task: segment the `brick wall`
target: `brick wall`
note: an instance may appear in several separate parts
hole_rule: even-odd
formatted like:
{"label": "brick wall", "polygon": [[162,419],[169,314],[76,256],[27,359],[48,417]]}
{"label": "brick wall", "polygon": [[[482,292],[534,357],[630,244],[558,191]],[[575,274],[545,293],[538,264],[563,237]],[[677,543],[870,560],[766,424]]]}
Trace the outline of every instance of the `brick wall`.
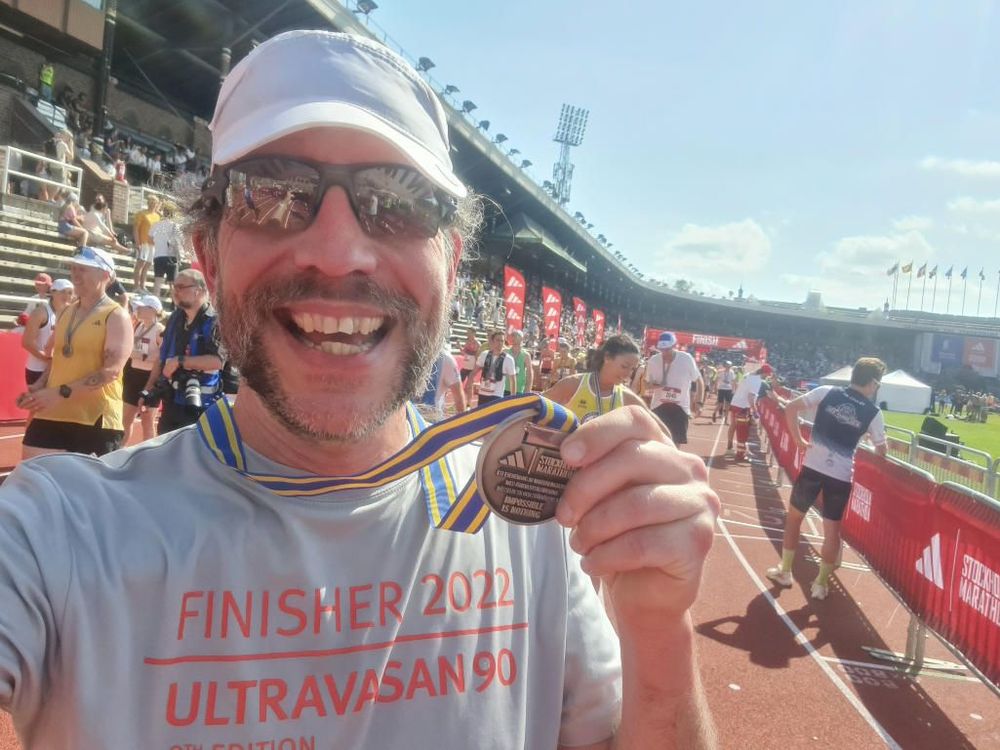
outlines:
{"label": "brick wall", "polygon": [[[206,126],[200,120],[195,122],[176,115],[168,109],[151,103],[119,89],[113,83],[108,92],[108,108],[112,121],[123,121],[131,127],[161,139],[194,147],[198,152],[206,155],[210,152],[211,138]],[[0,70],[20,78],[33,88],[38,89],[38,70],[45,56],[5,38],[0,38]],[[96,76],[53,61],[55,72],[55,92],[57,96],[67,83],[76,92],[84,91],[92,103],[96,95]],[[7,142],[10,136],[8,89],[0,87],[0,144]]]}

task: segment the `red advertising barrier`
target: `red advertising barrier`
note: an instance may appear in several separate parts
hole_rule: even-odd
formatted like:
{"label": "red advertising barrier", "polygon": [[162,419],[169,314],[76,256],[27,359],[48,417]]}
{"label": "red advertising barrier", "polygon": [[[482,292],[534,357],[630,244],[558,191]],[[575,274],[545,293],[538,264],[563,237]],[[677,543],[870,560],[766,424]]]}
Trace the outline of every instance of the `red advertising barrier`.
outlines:
{"label": "red advertising barrier", "polygon": [[3,364],[3,371],[0,377],[0,422],[7,421],[23,421],[27,419],[29,413],[16,407],[15,400],[25,389],[24,373],[27,353],[22,347],[20,334],[9,332],[0,332],[0,360]]}
{"label": "red advertising barrier", "polygon": [[[949,483],[939,484],[923,470],[861,450],[855,456],[852,493],[841,525],[843,536],[911,610],[953,646],[989,681],[1000,687],[1000,503],[973,490]],[[795,448],[781,407],[767,398],[759,401],[760,425],[779,464],[792,479],[801,469],[802,453]]]}
{"label": "red advertising barrier", "polygon": [[926,550],[919,559],[924,570],[923,558],[930,556],[932,565],[940,558],[941,578],[922,576],[922,586],[934,593],[935,608],[923,614],[926,623],[956,647],[994,684],[1000,685],[1000,504],[963,487],[947,483],[936,486],[934,497],[936,517],[932,527],[922,541]]}

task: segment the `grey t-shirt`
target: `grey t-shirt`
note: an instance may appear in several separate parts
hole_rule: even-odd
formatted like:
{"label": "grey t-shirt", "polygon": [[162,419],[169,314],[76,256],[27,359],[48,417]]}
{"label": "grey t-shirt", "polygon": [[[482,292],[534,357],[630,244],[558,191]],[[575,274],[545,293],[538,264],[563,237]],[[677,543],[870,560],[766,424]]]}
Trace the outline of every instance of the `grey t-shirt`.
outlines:
{"label": "grey t-shirt", "polygon": [[[620,708],[620,649],[605,612],[558,524],[520,527],[492,517],[476,536],[431,529],[419,483],[414,474],[376,491],[350,491],[309,498],[279,498],[216,461],[191,427],[103,458],[47,456],[20,464],[0,490],[0,706],[11,712],[27,748],[100,748],[143,749],[259,747],[360,748],[538,748],[595,743],[610,736]],[[460,480],[470,475],[477,451],[467,447],[453,455]],[[247,450],[250,471],[300,474],[268,461]]]}

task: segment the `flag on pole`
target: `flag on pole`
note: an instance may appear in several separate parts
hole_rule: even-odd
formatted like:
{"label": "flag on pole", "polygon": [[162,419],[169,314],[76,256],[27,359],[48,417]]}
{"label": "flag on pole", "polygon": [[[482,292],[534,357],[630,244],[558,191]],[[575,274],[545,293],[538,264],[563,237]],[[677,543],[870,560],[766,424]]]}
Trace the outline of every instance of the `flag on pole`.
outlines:
{"label": "flag on pole", "polygon": [[980,281],[985,280],[986,276],[982,267],[979,273],[979,275]]}
{"label": "flag on pole", "polygon": [[934,278],[937,276],[938,270],[938,265],[934,265],[936,266],[929,272],[928,277],[930,278]]}
{"label": "flag on pole", "polygon": [[927,266],[926,262],[918,269],[917,274],[917,278],[920,278],[924,276],[926,272]]}
{"label": "flag on pole", "polygon": [[891,267],[887,270],[886,274],[887,276],[891,276],[896,273],[899,269],[899,263],[897,262]]}
{"label": "flag on pole", "polygon": [[906,264],[902,266],[901,271],[902,273],[907,274],[911,273],[913,264],[912,261],[911,262]]}
{"label": "flag on pole", "polygon": [[951,266],[945,274],[944,274],[946,278],[951,279],[953,274],[953,270],[954,266]]}
{"label": "flag on pole", "polygon": [[961,272],[960,276],[963,280],[967,279],[967,275],[968,267],[967,267]]}

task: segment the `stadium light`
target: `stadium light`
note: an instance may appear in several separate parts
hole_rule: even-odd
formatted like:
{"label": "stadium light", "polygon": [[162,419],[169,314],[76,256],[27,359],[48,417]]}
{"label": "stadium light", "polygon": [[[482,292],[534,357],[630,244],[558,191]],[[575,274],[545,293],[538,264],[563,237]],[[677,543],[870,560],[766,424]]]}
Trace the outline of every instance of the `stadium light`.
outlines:
{"label": "stadium light", "polygon": [[465,100],[462,104],[462,111],[465,113],[469,113],[478,108],[476,104],[469,100]]}
{"label": "stadium light", "polygon": [[579,221],[584,219],[583,215],[580,211],[576,211],[574,214],[574,218],[578,220]]}
{"label": "stadium light", "polygon": [[435,67],[435,63],[427,57],[420,57],[417,64],[416,69],[421,72],[426,72]]}
{"label": "stadium light", "polygon": [[582,143],[586,128],[589,111],[585,109],[563,103],[554,140],[561,145],[559,159],[553,167],[553,180],[556,185],[556,197],[559,203],[563,205],[569,203],[571,188],[572,176],[574,167],[570,160],[570,148],[578,146]]}
{"label": "stadium light", "polygon": [[532,162],[530,160],[524,159],[522,159],[520,164],[520,168],[523,169],[527,169],[528,167],[532,166]]}
{"label": "stadium light", "polygon": [[356,4],[355,12],[358,12],[367,17],[375,10],[379,7],[374,0],[358,0]]}
{"label": "stadium light", "polygon": [[484,131],[488,131],[490,124],[490,120],[481,120],[478,124],[479,128]]}
{"label": "stadium light", "polygon": [[587,223],[586,226],[587,229],[590,230],[594,227],[594,224],[590,223]]}
{"label": "stadium light", "polygon": [[600,234],[597,235],[597,240],[603,244],[606,244],[607,240],[605,236],[606,235]]}
{"label": "stadium light", "polygon": [[[613,243],[609,242],[606,244],[606,248],[609,249],[613,247]],[[616,252],[617,254],[617,251]]]}
{"label": "stadium light", "polygon": [[460,91],[459,87],[448,83],[445,87],[444,92],[446,95],[450,95],[456,93]]}
{"label": "stadium light", "polygon": [[552,182],[548,180],[544,180],[542,184],[543,189],[548,190],[553,190],[555,186]]}
{"label": "stadium light", "polygon": [[517,148],[513,148],[508,152],[508,156],[512,157],[521,153]]}
{"label": "stadium light", "polygon": [[498,133],[494,138],[494,142],[498,144],[502,144],[504,142],[508,140],[508,137],[502,133]]}

